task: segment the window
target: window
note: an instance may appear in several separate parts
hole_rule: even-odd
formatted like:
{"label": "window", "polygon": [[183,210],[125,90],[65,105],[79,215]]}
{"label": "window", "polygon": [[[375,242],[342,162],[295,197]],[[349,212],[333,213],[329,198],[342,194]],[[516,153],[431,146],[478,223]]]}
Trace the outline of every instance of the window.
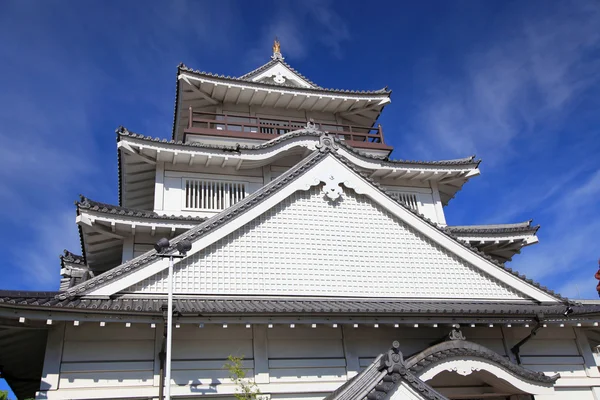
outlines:
{"label": "window", "polygon": [[392,197],[396,199],[397,200],[404,202],[408,207],[416,211],[418,210],[419,201],[416,193],[398,192],[393,191],[395,192],[390,192]]}
{"label": "window", "polygon": [[190,179],[184,178],[185,196],[184,208],[192,210],[222,210],[227,208],[245,198],[247,194],[246,182],[238,182],[220,181],[204,179]]}

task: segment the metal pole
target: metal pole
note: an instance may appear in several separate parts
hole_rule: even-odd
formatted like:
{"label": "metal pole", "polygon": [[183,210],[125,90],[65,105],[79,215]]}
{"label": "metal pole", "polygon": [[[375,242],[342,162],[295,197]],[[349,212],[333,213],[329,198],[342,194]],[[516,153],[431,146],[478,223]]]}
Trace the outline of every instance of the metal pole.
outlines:
{"label": "metal pole", "polygon": [[172,285],[173,275],[173,258],[171,255],[169,258],[168,281],[168,310],[167,333],[166,356],[166,365],[165,388],[165,399],[170,400],[171,374],[172,342],[172,330],[173,308],[173,289]]}

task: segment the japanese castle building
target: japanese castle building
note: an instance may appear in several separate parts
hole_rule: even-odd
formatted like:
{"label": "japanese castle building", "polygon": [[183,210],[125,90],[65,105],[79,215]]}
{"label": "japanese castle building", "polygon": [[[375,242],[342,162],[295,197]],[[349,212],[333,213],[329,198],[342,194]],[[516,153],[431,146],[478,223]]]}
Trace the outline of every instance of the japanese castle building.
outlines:
{"label": "japanese castle building", "polygon": [[271,61],[241,77],[226,77],[178,66],[172,140],[150,138],[121,127],[117,131],[119,205],[110,205],[81,196],[75,207],[82,250],[61,256],[61,282],[58,292],[0,292],[0,372],[20,399],[162,399],[163,391],[168,262],[152,248],[160,238],[168,237],[173,254],[177,243],[187,239],[193,245],[186,257],[176,260],[173,277],[174,311],[171,397],[182,399],[232,398],[236,388],[223,367],[229,355],[243,355],[248,373],[266,398],[293,400],[344,399],[600,399],[600,377],[594,347],[600,343],[600,307],[572,302],[509,269],[505,264],[538,239],[532,221],[498,225],[448,226],[444,215],[447,204],[468,181],[480,174],[475,157],[438,161],[391,160],[392,151],[377,120],[390,101],[390,90],[360,91],[325,89],[287,65],[276,41]]}

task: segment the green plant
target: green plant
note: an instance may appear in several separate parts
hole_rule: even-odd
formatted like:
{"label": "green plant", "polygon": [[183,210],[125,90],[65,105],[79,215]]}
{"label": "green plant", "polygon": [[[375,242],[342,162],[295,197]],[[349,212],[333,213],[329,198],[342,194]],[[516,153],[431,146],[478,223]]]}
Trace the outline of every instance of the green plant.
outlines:
{"label": "green plant", "polygon": [[257,400],[260,391],[255,382],[246,378],[246,371],[243,367],[243,356],[239,357],[231,355],[228,358],[229,362],[223,366],[228,369],[230,378],[235,384],[237,386],[235,396],[237,400]]}

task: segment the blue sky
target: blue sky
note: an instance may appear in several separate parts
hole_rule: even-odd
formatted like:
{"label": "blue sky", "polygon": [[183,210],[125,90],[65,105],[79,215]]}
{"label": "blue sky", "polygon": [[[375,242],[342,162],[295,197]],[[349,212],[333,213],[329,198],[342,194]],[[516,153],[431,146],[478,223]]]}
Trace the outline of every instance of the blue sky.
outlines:
{"label": "blue sky", "polygon": [[104,202],[117,203],[117,167],[114,129],[121,125],[150,136],[170,137],[177,63],[181,62],[197,69],[238,76],[269,60],[273,36],[279,36],[286,61],[321,86],[354,89],[376,89],[387,85],[393,90],[392,101],[380,119],[388,142],[397,147],[392,157],[410,159],[444,159],[476,154],[483,159],[480,176],[468,183],[446,209],[449,224],[504,223],[531,219],[542,225],[539,244],[525,249],[510,266],[571,298],[596,298],[594,276],[600,251],[600,32],[600,4],[596,1],[438,1],[406,2],[324,1],[184,2],[22,1],[0,1],[0,156],[0,245],[4,258],[0,268],[2,289],[57,290],[60,254],[64,248],[80,252],[73,203],[79,193]]}

